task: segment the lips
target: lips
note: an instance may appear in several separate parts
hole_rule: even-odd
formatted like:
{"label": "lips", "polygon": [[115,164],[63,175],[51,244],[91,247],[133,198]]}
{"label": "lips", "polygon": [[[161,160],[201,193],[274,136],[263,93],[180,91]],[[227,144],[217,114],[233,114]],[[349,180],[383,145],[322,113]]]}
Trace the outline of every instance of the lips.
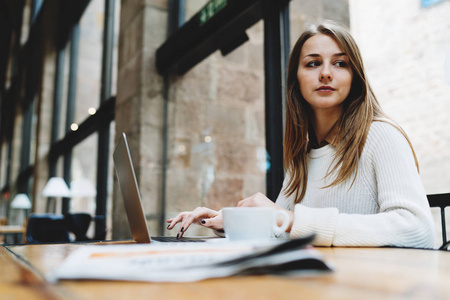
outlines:
{"label": "lips", "polygon": [[318,88],[317,87],[316,91],[323,92],[331,92],[336,90],[336,89],[330,86],[322,86]]}

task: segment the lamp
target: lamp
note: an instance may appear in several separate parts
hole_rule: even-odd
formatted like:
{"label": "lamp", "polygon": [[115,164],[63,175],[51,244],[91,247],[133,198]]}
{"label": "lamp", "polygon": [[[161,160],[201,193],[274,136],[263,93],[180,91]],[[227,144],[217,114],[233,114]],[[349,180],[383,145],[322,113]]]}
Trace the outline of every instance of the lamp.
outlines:
{"label": "lamp", "polygon": [[95,203],[94,198],[96,197],[97,193],[96,189],[93,184],[87,178],[83,178],[72,181],[70,185],[71,195],[72,193],[71,210],[73,212],[82,212],[86,213],[95,214]]}
{"label": "lamp", "polygon": [[67,216],[69,225],[72,231],[76,237],[76,241],[85,241],[90,239],[87,236],[88,231],[92,218],[91,214],[95,214],[95,202],[91,198],[95,198],[97,194],[96,188],[94,186],[87,178],[82,178],[72,181],[70,185],[70,189],[72,197],[71,206],[71,211],[78,213],[73,213]]}
{"label": "lamp", "polygon": [[11,208],[18,209],[30,209],[31,207],[31,202],[27,195],[23,193],[19,193],[21,194],[17,194],[13,200],[10,205]]}
{"label": "lamp", "polygon": [[[12,209],[16,210],[15,215],[15,217],[13,213],[13,222],[11,222],[15,225],[22,225],[24,222],[26,218],[27,214],[27,210],[31,208],[32,205],[30,200],[28,196],[27,195],[23,193],[18,193],[14,198],[10,205],[11,209]],[[21,211],[19,210],[23,210],[23,214],[19,212]]]}
{"label": "lamp", "polygon": [[72,197],[95,197],[97,193],[95,188],[91,182],[87,179],[85,178],[81,178],[83,179],[76,180],[71,182],[70,186],[70,190]]}
{"label": "lamp", "polygon": [[71,195],[70,191],[64,179],[60,177],[54,177],[50,178],[45,187],[42,193],[43,197],[70,197]]}
{"label": "lamp", "polygon": [[[60,177],[51,177],[48,181],[42,193],[42,196],[52,198],[58,198],[56,197],[66,198],[71,197],[71,194],[69,189],[64,179]],[[54,213],[56,210],[56,203],[54,199],[50,199],[50,202],[47,203],[47,210],[49,211],[51,206]],[[51,202],[53,201],[53,205],[50,205]]]}

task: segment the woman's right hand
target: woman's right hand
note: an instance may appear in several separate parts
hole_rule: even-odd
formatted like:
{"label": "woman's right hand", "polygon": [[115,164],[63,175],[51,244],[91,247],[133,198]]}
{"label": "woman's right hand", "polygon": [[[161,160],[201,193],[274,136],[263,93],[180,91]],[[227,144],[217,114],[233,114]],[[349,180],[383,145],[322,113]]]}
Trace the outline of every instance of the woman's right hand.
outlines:
{"label": "woman's right hand", "polygon": [[204,207],[197,207],[196,209],[190,212],[183,212],[179,213],[176,217],[167,219],[166,222],[170,223],[166,229],[172,230],[176,224],[180,223],[179,230],[177,234],[177,238],[181,238],[192,223],[197,224],[211,229],[218,230],[223,230],[222,211],[217,211]]}

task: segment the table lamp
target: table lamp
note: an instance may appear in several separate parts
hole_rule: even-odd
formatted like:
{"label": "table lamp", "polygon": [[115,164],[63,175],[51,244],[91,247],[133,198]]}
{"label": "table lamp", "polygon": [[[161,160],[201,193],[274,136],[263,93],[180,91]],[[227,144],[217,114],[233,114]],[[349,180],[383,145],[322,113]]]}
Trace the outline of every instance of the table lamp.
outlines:
{"label": "table lamp", "polygon": [[74,197],[95,197],[96,195],[96,190],[92,183],[87,179],[86,178],[82,178],[71,182],[70,187],[71,196]]}
{"label": "table lamp", "polygon": [[72,197],[71,206],[71,212],[76,212],[67,216],[71,231],[75,234],[77,241],[84,241],[88,240],[87,234],[92,218],[91,214],[95,214],[95,201],[91,198],[95,198],[97,194],[96,188],[94,186],[88,179],[84,178],[72,181],[70,185],[70,189]]}
{"label": "table lamp", "polygon": [[[48,181],[42,193],[42,196],[50,198],[67,198],[71,197],[71,193],[64,179],[60,177],[51,177]],[[56,212],[55,205],[53,207],[53,211]]]}
{"label": "table lamp", "polygon": [[97,194],[96,188],[94,186],[87,178],[81,178],[83,179],[78,179],[71,182],[70,187],[70,191],[73,199],[72,203],[72,209],[76,211],[81,211],[85,212],[88,211],[94,214],[95,210],[95,201],[91,198],[95,198]]}
{"label": "table lamp", "polygon": [[[32,205],[30,200],[27,195],[23,193],[18,193],[15,197],[11,203],[9,208],[16,210],[16,214],[14,222],[13,220],[14,225],[22,225],[26,219],[28,210],[30,209]],[[19,212],[21,211],[19,210],[23,210],[23,214]]]}

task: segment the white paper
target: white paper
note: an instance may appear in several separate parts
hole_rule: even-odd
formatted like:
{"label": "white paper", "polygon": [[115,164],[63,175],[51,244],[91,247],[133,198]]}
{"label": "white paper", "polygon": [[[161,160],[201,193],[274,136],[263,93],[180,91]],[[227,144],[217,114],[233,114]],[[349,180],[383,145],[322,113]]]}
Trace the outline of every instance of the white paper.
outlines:
{"label": "white paper", "polygon": [[311,247],[274,253],[266,254],[277,245],[281,246],[282,242],[274,242],[263,244],[257,246],[244,243],[228,243],[165,243],[141,245],[111,245],[87,246],[76,250],[57,268],[48,277],[49,282],[61,279],[90,279],[165,282],[189,282],[212,278],[243,274],[260,274],[266,272],[267,267],[279,273],[284,270],[277,270],[275,266],[306,259],[313,259],[321,262],[319,253]]}

